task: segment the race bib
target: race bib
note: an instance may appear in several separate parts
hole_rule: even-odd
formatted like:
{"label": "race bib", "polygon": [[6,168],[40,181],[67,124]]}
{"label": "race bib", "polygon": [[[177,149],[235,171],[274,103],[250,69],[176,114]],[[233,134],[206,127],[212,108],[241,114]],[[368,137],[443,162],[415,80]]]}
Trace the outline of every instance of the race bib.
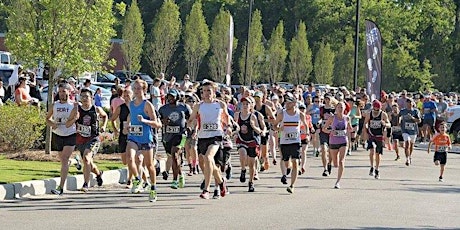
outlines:
{"label": "race bib", "polygon": [[90,137],[91,135],[91,126],[89,126],[78,124],[77,127],[77,132],[83,137]]}
{"label": "race bib", "polygon": [[371,120],[370,123],[370,128],[374,129],[378,129],[382,127],[382,124],[380,120]]}
{"label": "race bib", "polygon": [[137,136],[142,136],[143,134],[143,126],[141,125],[132,125],[129,127],[129,131],[130,135]]}
{"label": "race bib", "polygon": [[347,136],[346,135],[346,130],[335,130],[334,132],[334,136],[339,137]]}
{"label": "race bib", "polygon": [[203,130],[206,131],[214,131],[218,130],[218,124],[216,123],[207,123],[203,124]]}
{"label": "race bib", "polygon": [[395,132],[401,132],[401,127],[399,126],[394,126],[393,128],[392,126],[392,131]]}
{"label": "race bib", "polygon": [[64,117],[62,118],[56,118],[56,123],[59,125],[63,125],[67,122],[68,118]]}
{"label": "race bib", "polygon": [[431,111],[431,109],[427,108],[425,108],[424,111],[424,113],[430,113]]}
{"label": "race bib", "polygon": [[313,114],[313,116],[312,117],[316,119],[320,119],[320,114]]}
{"label": "race bib", "polygon": [[180,132],[180,126],[166,126],[166,133],[169,133],[176,134]]}
{"label": "race bib", "polygon": [[285,135],[285,139],[292,140],[298,139],[299,137],[299,133],[297,132],[293,132],[291,133],[286,133]]}
{"label": "race bib", "polygon": [[438,147],[437,151],[440,152],[446,152],[448,147],[449,146],[438,146]]}
{"label": "race bib", "polygon": [[405,125],[405,129],[408,130],[415,130],[416,124],[414,123],[407,123],[406,121]]}

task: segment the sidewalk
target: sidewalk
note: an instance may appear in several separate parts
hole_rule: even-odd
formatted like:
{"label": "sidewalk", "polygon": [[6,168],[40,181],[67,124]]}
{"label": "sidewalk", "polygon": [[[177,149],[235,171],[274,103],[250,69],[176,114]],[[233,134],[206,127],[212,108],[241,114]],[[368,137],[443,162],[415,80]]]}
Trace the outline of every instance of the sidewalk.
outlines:
{"label": "sidewalk", "polygon": [[[51,193],[51,190],[56,188],[60,181],[60,177],[48,179],[20,182],[9,184],[4,184],[0,185],[0,201],[3,200],[19,199],[24,197],[47,194]],[[123,169],[104,171],[102,177],[105,184],[126,183],[127,173],[127,168],[123,168]],[[68,176],[66,181],[64,190],[73,191],[77,190],[82,187],[84,179],[82,174],[74,176]],[[166,161],[165,154],[159,153],[157,159],[160,163],[160,172],[165,171]],[[97,185],[95,175],[91,173],[90,187]]]}

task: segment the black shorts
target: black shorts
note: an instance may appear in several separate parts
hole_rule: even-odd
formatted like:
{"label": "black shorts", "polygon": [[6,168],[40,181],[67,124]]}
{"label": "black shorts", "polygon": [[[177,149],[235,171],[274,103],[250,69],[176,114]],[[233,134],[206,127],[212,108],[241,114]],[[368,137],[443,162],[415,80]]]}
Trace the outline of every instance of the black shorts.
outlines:
{"label": "black shorts", "polygon": [[386,137],[390,138],[392,133],[391,127],[387,127],[386,130]]}
{"label": "black shorts", "polygon": [[243,148],[245,149],[248,156],[252,158],[254,158],[258,156],[259,151],[258,148],[260,147],[247,147],[243,145],[238,146],[238,149]]}
{"label": "black shorts", "polygon": [[180,135],[175,135],[168,141],[167,142],[163,141],[163,145],[166,153],[169,154],[173,153],[172,152],[172,147],[176,147],[180,145],[181,142],[183,137],[179,134]]}
{"label": "black shorts", "polygon": [[60,136],[54,133],[53,132],[54,146],[53,150],[56,151],[63,151],[64,146],[75,146],[76,144],[76,134],[72,134],[68,136]]}
{"label": "black shorts", "polygon": [[128,140],[128,142],[132,142],[132,143],[136,144],[138,149],[136,150],[147,150],[156,149],[156,147],[154,143],[153,142],[145,143],[140,143],[130,140]]}
{"label": "black shorts", "polygon": [[126,152],[127,140],[127,135],[121,134],[120,133],[118,140],[118,151],[119,153],[123,153]]}
{"label": "black shorts", "polygon": [[215,164],[221,166],[221,167],[227,165],[230,159],[231,154],[230,153],[231,148],[223,147],[225,148],[220,148],[217,152],[214,157]]}
{"label": "black shorts", "polygon": [[435,119],[428,118],[430,119],[425,118],[424,120],[423,118],[423,125],[428,125],[430,127],[434,127],[435,123]]}
{"label": "black shorts", "polygon": [[[367,150],[373,149],[375,147],[375,152],[381,155],[383,155],[383,149],[384,143],[383,145],[383,140],[375,139],[376,138],[371,138],[367,141],[368,147],[367,145]],[[375,146],[374,145],[375,143]]]}
{"label": "black shorts", "polygon": [[341,148],[342,147],[347,147],[348,144],[346,143],[343,143],[339,144],[330,144],[329,147],[331,150],[337,150]]}
{"label": "black shorts", "polygon": [[324,144],[328,145],[329,143],[329,134],[322,132],[319,133],[320,141],[320,145],[326,145]]}
{"label": "black shorts", "polygon": [[264,136],[260,136],[260,140],[261,140],[260,144],[263,145],[267,145],[268,137],[268,135]]}
{"label": "black shorts", "polygon": [[282,155],[282,160],[284,161],[288,161],[291,159],[300,159],[301,145],[300,143],[295,143],[291,144],[282,144],[281,143],[280,148]]}
{"label": "black shorts", "polygon": [[309,143],[307,139],[302,139],[301,142],[302,145],[308,145]]}
{"label": "black shorts", "polygon": [[433,161],[435,162],[436,161],[440,161],[441,166],[442,165],[445,165],[447,161],[447,152],[435,152]]}
{"label": "black shorts", "polygon": [[83,144],[77,144],[76,147],[82,156],[86,150],[90,150],[93,154],[93,155],[97,153],[99,149],[100,145],[100,142],[98,137],[96,137]]}
{"label": "black shorts", "polygon": [[204,138],[199,138],[198,141],[198,154],[206,155],[207,151],[209,146],[214,145],[218,145],[221,149],[222,147],[222,143],[223,139],[222,136],[216,136],[218,137]]}
{"label": "black shorts", "polygon": [[357,135],[361,135],[363,130],[364,124],[364,119],[360,119],[358,124],[358,128]]}
{"label": "black shorts", "polygon": [[318,124],[313,124],[314,131],[310,130],[310,133],[313,134],[317,133],[318,132],[319,133],[321,129],[320,125]]}
{"label": "black shorts", "polygon": [[400,141],[404,141],[404,139],[402,135],[402,132],[398,132],[396,133],[392,133],[392,137],[393,141],[397,140]]}

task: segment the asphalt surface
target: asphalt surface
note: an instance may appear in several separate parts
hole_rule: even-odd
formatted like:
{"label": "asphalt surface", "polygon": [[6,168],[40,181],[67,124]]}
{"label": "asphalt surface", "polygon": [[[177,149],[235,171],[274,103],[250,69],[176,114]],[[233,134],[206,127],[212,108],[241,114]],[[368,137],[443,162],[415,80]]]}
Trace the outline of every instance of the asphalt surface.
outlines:
{"label": "asphalt surface", "polygon": [[260,173],[260,180],[255,182],[256,192],[247,193],[247,183],[240,183],[239,178],[238,156],[233,156],[234,171],[233,178],[228,184],[231,194],[218,200],[204,200],[199,198],[202,175],[195,175],[187,178],[186,188],[174,190],[169,187],[170,181],[165,181],[158,177],[158,200],[155,204],[147,201],[148,193],[130,194],[125,185],[110,184],[92,188],[88,194],[70,191],[62,196],[44,195],[0,202],[0,229],[136,229],[140,228],[153,229],[325,229],[335,228],[356,229],[386,229],[429,228],[460,229],[460,154],[449,154],[443,183],[438,181],[439,168],[433,165],[432,156],[421,150],[414,151],[413,164],[408,167],[404,165],[404,160],[394,161],[394,153],[386,150],[380,171],[381,179],[375,179],[369,175],[369,165],[368,154],[361,149],[346,158],[346,166],[340,189],[333,189],[337,170],[333,169],[331,176],[323,178],[320,158],[313,157],[310,150],[307,162],[307,173],[299,177],[294,194],[289,194],[280,180],[279,164],[266,172]]}

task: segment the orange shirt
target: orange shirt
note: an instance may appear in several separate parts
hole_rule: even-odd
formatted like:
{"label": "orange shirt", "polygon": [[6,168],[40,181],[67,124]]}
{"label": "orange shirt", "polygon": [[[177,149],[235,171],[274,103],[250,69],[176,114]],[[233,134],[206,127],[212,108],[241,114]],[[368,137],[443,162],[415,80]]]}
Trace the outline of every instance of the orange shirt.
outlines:
{"label": "orange shirt", "polygon": [[451,145],[451,141],[449,135],[447,134],[441,134],[437,133],[432,139],[432,143],[433,142],[435,147],[435,151],[440,152],[445,152],[448,146],[449,147]]}
{"label": "orange shirt", "polygon": [[[15,92],[15,97],[18,97],[22,99],[22,101],[28,102],[29,98],[29,96],[25,89],[23,88],[17,88]],[[16,100],[17,104],[20,105],[20,100]]]}

